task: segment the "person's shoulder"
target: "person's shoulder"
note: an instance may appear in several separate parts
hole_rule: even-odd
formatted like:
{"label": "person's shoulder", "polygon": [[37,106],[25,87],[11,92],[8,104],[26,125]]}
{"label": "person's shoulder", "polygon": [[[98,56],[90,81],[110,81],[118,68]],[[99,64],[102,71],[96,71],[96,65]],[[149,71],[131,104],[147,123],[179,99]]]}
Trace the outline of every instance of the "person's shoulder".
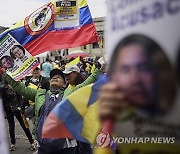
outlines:
{"label": "person's shoulder", "polygon": [[46,89],[42,89],[40,88],[37,90],[37,94],[35,95],[45,95],[46,91]]}
{"label": "person's shoulder", "polygon": [[29,80],[34,76],[26,76],[25,80]]}

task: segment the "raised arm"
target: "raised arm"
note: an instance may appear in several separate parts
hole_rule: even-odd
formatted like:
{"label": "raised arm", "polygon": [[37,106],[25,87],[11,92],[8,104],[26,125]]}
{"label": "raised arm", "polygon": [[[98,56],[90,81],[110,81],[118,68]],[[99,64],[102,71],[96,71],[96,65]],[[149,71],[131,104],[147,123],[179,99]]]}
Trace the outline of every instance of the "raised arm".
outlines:
{"label": "raised arm", "polygon": [[34,102],[35,101],[35,97],[37,92],[37,90],[30,88],[25,86],[25,84],[19,81],[16,81],[12,79],[9,75],[5,73],[3,76],[4,80],[8,82],[8,84],[10,84],[17,93],[25,97],[25,98]]}

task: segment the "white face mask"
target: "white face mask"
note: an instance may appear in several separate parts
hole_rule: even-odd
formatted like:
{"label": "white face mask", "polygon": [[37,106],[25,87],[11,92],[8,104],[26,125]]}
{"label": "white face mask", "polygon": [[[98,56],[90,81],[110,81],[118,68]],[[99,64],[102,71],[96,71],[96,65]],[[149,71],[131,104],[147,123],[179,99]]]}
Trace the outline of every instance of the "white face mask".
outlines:
{"label": "white face mask", "polygon": [[38,79],[36,79],[32,78],[33,83],[34,82],[38,81]]}

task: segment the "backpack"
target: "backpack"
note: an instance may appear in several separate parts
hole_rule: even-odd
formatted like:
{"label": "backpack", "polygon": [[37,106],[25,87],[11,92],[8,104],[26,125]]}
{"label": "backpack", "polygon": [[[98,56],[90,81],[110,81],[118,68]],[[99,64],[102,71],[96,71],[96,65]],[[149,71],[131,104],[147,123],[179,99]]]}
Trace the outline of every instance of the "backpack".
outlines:
{"label": "backpack", "polygon": [[54,101],[51,101],[50,98],[49,94],[46,91],[45,98],[45,102],[43,106],[42,106],[40,110],[40,114],[37,125],[36,130],[36,134],[38,142],[40,146],[44,151],[49,152],[57,152],[62,150],[64,146],[65,142],[66,144],[66,139],[51,139],[47,138],[49,139],[42,138],[42,131],[43,125],[46,119],[49,114],[53,109],[56,105],[56,104],[60,102],[62,98],[62,96],[60,93],[58,99]]}

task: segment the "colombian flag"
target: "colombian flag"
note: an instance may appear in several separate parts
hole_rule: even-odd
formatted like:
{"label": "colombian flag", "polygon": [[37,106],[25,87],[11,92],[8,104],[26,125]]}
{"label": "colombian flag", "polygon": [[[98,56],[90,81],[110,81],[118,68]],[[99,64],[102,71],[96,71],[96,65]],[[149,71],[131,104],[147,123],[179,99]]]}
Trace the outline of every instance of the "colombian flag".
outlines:
{"label": "colombian flag", "polygon": [[9,33],[28,51],[33,55],[36,55],[44,52],[50,50],[63,49],[81,46],[95,42],[98,42],[99,40],[90,12],[89,8],[87,4],[86,0],[72,0],[68,1],[53,1],[46,4],[21,21],[10,28],[0,35],[0,40]]}
{"label": "colombian flag", "polygon": [[76,139],[76,140],[88,143],[94,143],[95,140],[97,136],[100,131],[101,126],[98,117],[98,96],[99,88],[108,80],[104,77],[100,77],[102,78],[94,84],[89,85],[78,90],[70,95],[69,97],[58,104],[49,115],[46,120],[44,124],[42,133],[43,138],[69,138]]}

